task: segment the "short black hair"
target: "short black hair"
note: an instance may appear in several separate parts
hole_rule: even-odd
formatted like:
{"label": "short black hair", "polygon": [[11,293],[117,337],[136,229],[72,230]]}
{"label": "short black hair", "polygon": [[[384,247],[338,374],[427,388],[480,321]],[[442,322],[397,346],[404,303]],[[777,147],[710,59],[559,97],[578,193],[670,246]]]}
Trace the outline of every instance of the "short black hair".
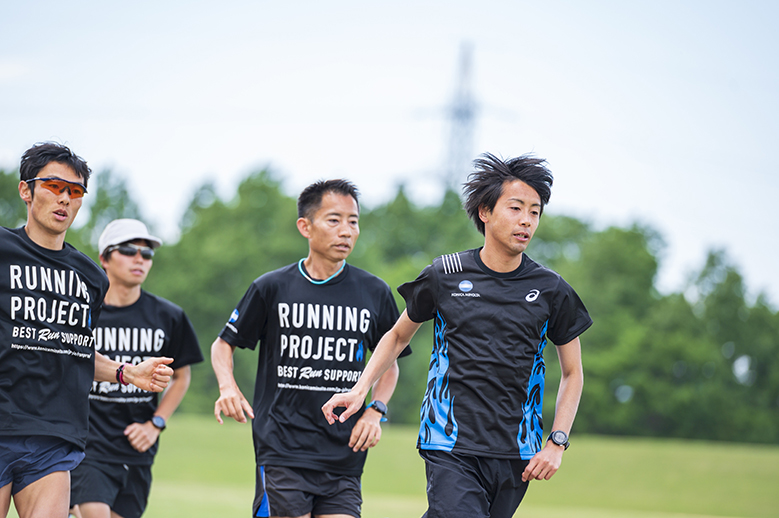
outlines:
{"label": "short black hair", "polygon": [[482,206],[491,212],[494,208],[503,191],[503,185],[507,182],[519,180],[525,183],[537,192],[541,200],[541,215],[545,205],[549,202],[553,180],[553,175],[546,166],[546,160],[528,154],[504,160],[500,159],[489,153],[485,153],[474,161],[475,170],[470,174],[463,190],[464,198],[463,206],[481,234],[485,234],[485,226],[479,216],[479,210]]}
{"label": "short black hair", "polygon": [[343,179],[336,179],[334,180],[321,180],[314,183],[305,188],[298,197],[297,204],[299,218],[306,218],[311,220],[316,212],[321,206],[323,196],[328,193],[333,193],[353,197],[357,205],[359,211],[358,191],[355,185],[348,181]]}
{"label": "short black hair", "polygon": [[91,170],[85,161],[70,150],[67,146],[53,142],[38,142],[30,148],[22,155],[20,167],[20,180],[25,181],[36,177],[43,168],[51,162],[57,162],[70,167],[83,181],[86,188],[91,174]]}

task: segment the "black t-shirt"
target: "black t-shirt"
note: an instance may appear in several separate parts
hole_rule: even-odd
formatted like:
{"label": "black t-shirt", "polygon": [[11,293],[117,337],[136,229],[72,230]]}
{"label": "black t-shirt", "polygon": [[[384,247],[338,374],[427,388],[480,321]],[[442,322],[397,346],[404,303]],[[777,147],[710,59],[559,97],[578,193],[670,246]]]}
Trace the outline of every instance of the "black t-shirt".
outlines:
{"label": "black t-shirt", "polygon": [[545,369],[543,353],[548,338],[558,345],[565,345],[590,327],[592,321],[577,294],[558,274],[536,263],[524,254],[520,267],[513,272],[501,273],[492,271],[484,265],[477,249],[436,258],[414,281],[402,285],[397,289],[406,301],[408,315],[412,321],[419,322],[435,319],[434,341],[426,392],[422,403],[418,449],[450,451],[488,457],[529,459],[543,447],[542,407]]}
{"label": "black t-shirt", "polygon": [[[180,307],[158,296],[142,291],[139,299],[134,304],[124,307],[104,305],[99,323],[94,331],[95,349],[102,354],[120,363],[137,364],[153,357],[169,357],[175,360],[169,367],[175,369],[203,361],[203,357],[192,324]],[[86,449],[87,458],[108,462],[141,465],[151,465],[158,448],[158,442],[145,452],[141,453],[134,449],[123,432],[126,427],[134,422],[142,423],[151,419],[158,405],[158,394],[142,390],[132,385],[123,386],[115,382],[94,382],[90,394],[89,438]]]}
{"label": "black t-shirt", "polygon": [[88,395],[94,376],[94,348],[92,328],[100,313],[100,307],[108,286],[107,276],[92,260],[66,242],[61,250],[54,251],[38,246],[27,235],[23,227],[15,229],[0,228],[0,435],[30,436],[37,435],[60,437],[84,449],[87,436],[89,407]]}
{"label": "black t-shirt", "polygon": [[255,449],[258,465],[274,465],[303,468],[352,476],[361,475],[366,456],[364,452],[355,453],[348,446],[352,426],[362,414],[362,410],[342,424],[329,425],[321,413],[321,407],[334,393],[349,391],[362,374],[368,349],[373,350],[383,334],[393,326],[399,315],[391,291],[385,282],[365,271],[347,264],[339,275],[326,283],[315,285],[302,275],[296,263],[261,276],[253,282],[219,335],[232,346],[254,349],[260,341],[258,369],[253,406],[255,417],[253,424]]}

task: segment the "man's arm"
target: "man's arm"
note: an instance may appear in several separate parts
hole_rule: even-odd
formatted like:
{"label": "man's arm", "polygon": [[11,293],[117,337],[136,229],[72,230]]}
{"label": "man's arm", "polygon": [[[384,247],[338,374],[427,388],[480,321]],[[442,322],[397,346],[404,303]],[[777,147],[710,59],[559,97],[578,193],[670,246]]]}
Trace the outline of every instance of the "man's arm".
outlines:
{"label": "man's arm", "polygon": [[[356,452],[360,450],[364,451],[376,445],[380,441],[382,432],[380,424],[382,418],[382,414],[373,408],[367,408],[355,425],[350,436],[349,446]],[[371,398],[382,402],[388,404],[396,387],[399,375],[399,368],[396,360],[390,367],[385,371],[374,385],[371,391]]]}
{"label": "man's arm", "polygon": [[[147,391],[161,392],[167,387],[173,373],[172,369],[166,365],[173,362],[172,358],[159,357],[146,360],[137,365],[127,364],[123,371],[123,380]],[[122,364],[96,352],[95,357],[95,366],[94,381],[100,381],[117,382],[117,370]]]}
{"label": "man's arm", "polygon": [[[360,379],[348,393],[334,395],[322,408],[323,415],[331,425],[337,420],[342,423],[360,409],[370,388],[393,364],[419,328],[421,324],[412,321],[404,310],[400,317],[391,330],[382,337],[375,349]],[[339,417],[333,412],[336,407],[346,407]],[[380,399],[375,395],[373,399]],[[392,389],[397,380],[396,377]]]}
{"label": "man's arm", "polygon": [[223,423],[221,416],[222,411],[228,417],[233,417],[237,422],[247,423],[246,413],[253,419],[254,415],[251,405],[241,392],[233,375],[233,356],[235,348],[218,336],[211,348],[211,356],[212,366],[217,379],[220,392],[220,396],[215,403],[214,415],[219,423]]}
{"label": "man's arm", "polygon": [[[184,398],[191,381],[191,369],[189,365],[174,370],[169,386],[163,395],[155,414],[168,421]],[[150,420],[144,423],[131,423],[124,432],[133,448],[140,452],[144,452],[154,445],[161,432]]]}
{"label": "man's arm", "polygon": [[[560,362],[562,374],[556,404],[555,417],[552,430],[560,430],[569,434],[572,427],[582,393],[584,376],[582,366],[580,341],[578,337],[567,344],[557,347],[557,351]],[[548,440],[543,449],[531,459],[522,476],[523,481],[534,480],[549,480],[560,467],[565,448]]]}

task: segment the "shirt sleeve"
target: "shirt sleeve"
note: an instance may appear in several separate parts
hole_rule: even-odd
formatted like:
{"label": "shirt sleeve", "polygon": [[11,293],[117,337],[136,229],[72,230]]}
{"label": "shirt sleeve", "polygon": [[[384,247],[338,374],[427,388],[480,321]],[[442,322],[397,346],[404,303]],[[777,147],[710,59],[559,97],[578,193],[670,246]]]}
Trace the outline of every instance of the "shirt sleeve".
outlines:
{"label": "shirt sleeve", "polygon": [[552,308],[547,335],[555,345],[564,345],[575,339],[590,327],[593,322],[579,296],[569,284],[560,278]]}
{"label": "shirt sleeve", "polygon": [[419,275],[414,281],[405,283],[398,287],[398,291],[405,300],[406,304],[406,311],[410,319],[418,324],[435,318],[437,303],[437,284],[433,265],[428,265]]}
{"label": "shirt sleeve", "polygon": [[399,317],[399,312],[396,303],[388,286],[387,286],[382,296],[379,318],[378,319],[378,337],[376,343],[372,344],[371,351],[377,344],[379,339],[394,326]]}
{"label": "shirt sleeve", "polygon": [[267,318],[267,311],[266,302],[259,288],[257,281],[254,281],[233,311],[228,321],[218,336],[232,346],[254,350],[263,332]]}

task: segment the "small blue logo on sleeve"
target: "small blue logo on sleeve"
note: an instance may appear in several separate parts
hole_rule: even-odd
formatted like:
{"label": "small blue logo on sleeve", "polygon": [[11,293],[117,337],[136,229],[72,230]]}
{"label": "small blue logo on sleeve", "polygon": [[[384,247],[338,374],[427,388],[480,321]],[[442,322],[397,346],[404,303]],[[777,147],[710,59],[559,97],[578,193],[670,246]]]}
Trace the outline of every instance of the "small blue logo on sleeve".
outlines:
{"label": "small blue logo on sleeve", "polygon": [[459,288],[461,291],[466,293],[471,291],[473,289],[473,285],[471,281],[465,280],[464,280],[459,283]]}
{"label": "small blue logo on sleeve", "polygon": [[236,322],[239,317],[239,311],[236,309],[234,309],[229,320],[229,323],[232,323]]}

